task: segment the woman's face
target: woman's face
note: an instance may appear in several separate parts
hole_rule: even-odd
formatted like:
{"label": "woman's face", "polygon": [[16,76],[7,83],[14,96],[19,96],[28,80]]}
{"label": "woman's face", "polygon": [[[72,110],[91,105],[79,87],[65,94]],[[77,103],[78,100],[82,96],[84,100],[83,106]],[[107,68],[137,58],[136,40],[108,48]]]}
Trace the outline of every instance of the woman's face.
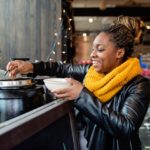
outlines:
{"label": "woman's face", "polygon": [[121,57],[119,52],[119,48],[116,47],[114,43],[110,41],[111,36],[109,34],[102,32],[95,38],[95,39],[93,43],[93,48],[92,52],[90,56],[91,56],[92,63],[94,67],[97,72],[106,74],[108,73],[120,64],[120,59]]}

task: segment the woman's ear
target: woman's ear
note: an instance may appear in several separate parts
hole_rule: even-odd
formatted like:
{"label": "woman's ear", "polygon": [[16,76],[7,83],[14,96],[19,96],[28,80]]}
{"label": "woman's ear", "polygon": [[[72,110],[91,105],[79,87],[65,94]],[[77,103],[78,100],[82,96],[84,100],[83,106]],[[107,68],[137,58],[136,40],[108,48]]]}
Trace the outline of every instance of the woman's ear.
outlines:
{"label": "woman's ear", "polygon": [[123,58],[125,54],[125,50],[122,48],[121,48],[117,50],[117,58]]}

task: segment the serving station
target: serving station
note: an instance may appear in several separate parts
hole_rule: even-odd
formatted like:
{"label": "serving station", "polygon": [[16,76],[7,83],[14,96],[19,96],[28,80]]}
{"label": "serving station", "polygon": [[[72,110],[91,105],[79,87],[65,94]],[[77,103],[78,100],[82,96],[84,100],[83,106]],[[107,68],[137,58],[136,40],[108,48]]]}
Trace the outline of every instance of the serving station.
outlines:
{"label": "serving station", "polygon": [[74,116],[72,104],[71,102],[63,100],[55,100],[35,109],[31,111],[25,113],[7,121],[0,123],[0,149],[3,150],[13,149],[16,150],[40,149],[48,150],[79,150],[79,146],[77,138],[76,130],[74,122]]}

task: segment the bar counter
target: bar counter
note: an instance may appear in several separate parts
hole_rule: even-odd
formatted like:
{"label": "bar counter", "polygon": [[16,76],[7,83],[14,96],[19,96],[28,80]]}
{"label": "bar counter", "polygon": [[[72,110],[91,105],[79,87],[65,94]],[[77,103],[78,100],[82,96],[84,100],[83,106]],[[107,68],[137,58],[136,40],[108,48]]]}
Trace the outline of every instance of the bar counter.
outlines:
{"label": "bar counter", "polygon": [[54,150],[79,150],[79,146],[77,138],[76,130],[74,122],[74,115],[73,111],[72,102],[61,100],[55,100],[38,108],[19,116],[4,122],[0,124],[0,149],[3,150],[13,149],[18,150],[38,149],[49,150],[47,149]]}

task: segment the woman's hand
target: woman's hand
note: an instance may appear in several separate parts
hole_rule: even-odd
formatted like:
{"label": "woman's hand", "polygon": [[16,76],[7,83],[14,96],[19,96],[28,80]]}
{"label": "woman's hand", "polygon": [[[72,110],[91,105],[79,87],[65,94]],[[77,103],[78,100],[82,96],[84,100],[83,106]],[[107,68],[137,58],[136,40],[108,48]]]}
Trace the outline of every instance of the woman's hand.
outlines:
{"label": "woman's hand", "polygon": [[53,91],[54,95],[58,98],[66,99],[69,100],[73,100],[77,98],[82,90],[84,86],[82,85],[84,84],[82,84],[78,81],[71,78],[66,78],[67,82],[69,82],[71,86],[68,88],[57,90]]}
{"label": "woman's hand", "polygon": [[6,69],[9,73],[9,76],[13,78],[15,78],[17,74],[20,74],[18,73],[22,74],[26,74],[33,71],[33,67],[32,63],[26,61],[16,60],[15,61],[11,61],[7,64]]}

